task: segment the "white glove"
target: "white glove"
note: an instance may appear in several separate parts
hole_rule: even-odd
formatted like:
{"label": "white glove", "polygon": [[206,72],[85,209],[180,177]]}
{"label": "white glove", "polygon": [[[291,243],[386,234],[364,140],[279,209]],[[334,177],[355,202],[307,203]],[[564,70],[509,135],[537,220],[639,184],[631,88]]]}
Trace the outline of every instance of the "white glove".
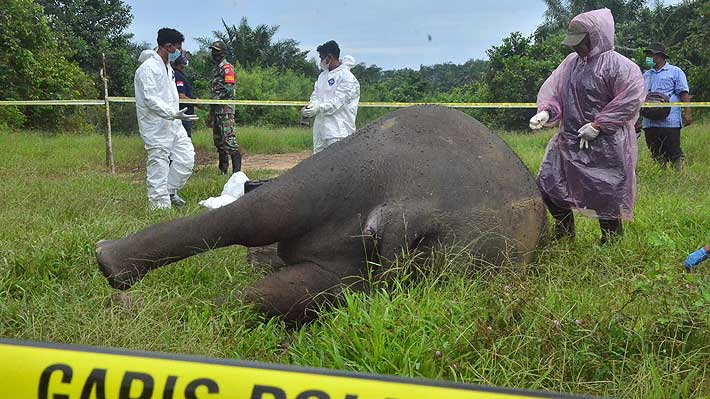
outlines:
{"label": "white glove", "polygon": [[549,120],[550,116],[548,111],[541,111],[530,119],[529,127],[533,130],[538,130],[542,128]]}
{"label": "white glove", "polygon": [[600,131],[594,128],[591,123],[587,123],[578,130],[579,133],[577,137],[580,138],[580,149],[589,149],[589,142],[597,138],[600,132]]}
{"label": "white glove", "polygon": [[187,121],[195,121],[199,119],[198,115],[194,115],[186,114],[187,108],[187,107],[180,110],[172,115],[173,119],[177,119]]}
{"label": "white glove", "polygon": [[304,117],[309,118],[314,116],[318,113],[320,108],[318,104],[314,103],[310,103],[303,109],[302,114]]}

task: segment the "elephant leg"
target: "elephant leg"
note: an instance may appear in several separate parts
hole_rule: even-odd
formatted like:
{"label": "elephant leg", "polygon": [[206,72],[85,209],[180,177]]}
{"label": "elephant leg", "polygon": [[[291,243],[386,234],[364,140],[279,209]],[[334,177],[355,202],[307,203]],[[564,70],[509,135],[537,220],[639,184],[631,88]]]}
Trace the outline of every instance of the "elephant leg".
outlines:
{"label": "elephant leg", "polygon": [[[268,276],[246,288],[244,295],[245,301],[254,304],[257,310],[269,316],[281,316],[290,321],[309,321],[316,317],[317,311],[332,304],[345,286],[356,285],[361,278],[356,268],[350,267],[333,267],[328,270],[314,263],[301,263],[294,265],[288,266]],[[337,273],[330,270],[340,270]]]}

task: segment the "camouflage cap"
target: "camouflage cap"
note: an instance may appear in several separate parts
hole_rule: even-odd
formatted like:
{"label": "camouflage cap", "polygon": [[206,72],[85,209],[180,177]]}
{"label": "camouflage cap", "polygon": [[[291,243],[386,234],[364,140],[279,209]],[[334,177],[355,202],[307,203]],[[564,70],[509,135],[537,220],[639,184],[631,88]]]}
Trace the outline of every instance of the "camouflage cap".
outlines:
{"label": "camouflage cap", "polygon": [[226,45],[223,41],[219,40],[218,40],[214,42],[207,48],[209,48],[218,52],[224,52],[227,50],[227,46]]}

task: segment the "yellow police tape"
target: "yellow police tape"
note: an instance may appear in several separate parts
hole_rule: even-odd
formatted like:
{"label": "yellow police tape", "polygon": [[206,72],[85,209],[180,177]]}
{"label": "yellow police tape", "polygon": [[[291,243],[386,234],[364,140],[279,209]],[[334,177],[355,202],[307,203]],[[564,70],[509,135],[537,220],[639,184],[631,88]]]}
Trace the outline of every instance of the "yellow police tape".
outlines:
{"label": "yellow police tape", "polygon": [[4,105],[9,106],[21,106],[28,105],[30,106],[37,105],[35,106],[44,105],[105,105],[105,100],[0,100],[0,106]]}
{"label": "yellow police tape", "polygon": [[252,399],[461,399],[550,398],[572,398],[576,396],[476,386],[456,383],[363,374],[271,364],[223,360],[154,353],[117,350],[0,339],[0,373],[2,397],[14,399],[87,399],[94,398],[145,399],[152,398],[175,399],[219,398]]}
{"label": "yellow police tape", "polygon": [[[537,108],[536,103],[491,102],[368,102],[360,102],[359,106],[363,108],[400,108],[418,105],[436,105],[454,108],[470,109],[479,108]],[[182,99],[181,104],[224,105],[253,106],[276,106],[303,107],[308,101],[296,100],[224,100],[202,99]],[[0,100],[0,106],[63,105],[106,105],[106,100],[34,100],[30,101],[18,100]],[[673,102],[671,103],[645,103],[641,106],[647,108],[660,107],[676,107],[705,108],[710,107],[710,102]],[[135,97],[108,97],[108,103],[135,103]]]}

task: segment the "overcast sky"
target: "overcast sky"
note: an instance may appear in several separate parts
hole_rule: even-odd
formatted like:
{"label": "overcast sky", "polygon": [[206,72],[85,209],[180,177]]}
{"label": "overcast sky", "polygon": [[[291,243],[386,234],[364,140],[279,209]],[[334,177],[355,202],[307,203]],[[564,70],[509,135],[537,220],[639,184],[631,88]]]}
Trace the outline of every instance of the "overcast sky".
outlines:
{"label": "overcast sky", "polygon": [[387,69],[408,67],[417,69],[421,66],[447,62],[462,63],[472,58],[487,58],[485,52],[490,46],[500,44],[502,38],[515,31],[530,35],[542,21],[545,8],[543,0],[333,0],[329,1],[297,0],[124,0],[131,5],[134,18],[130,29],[136,40],[154,44],[159,27],[174,27],[183,33],[187,39],[184,47],[191,51],[199,49],[195,37],[211,36],[212,30],[221,29],[221,18],[229,24],[237,24],[244,15],[252,27],[258,24],[280,25],[276,38],[291,38],[301,43],[301,48],[313,51],[318,44],[334,38],[341,46],[341,55],[351,54],[360,62],[378,65]]}

